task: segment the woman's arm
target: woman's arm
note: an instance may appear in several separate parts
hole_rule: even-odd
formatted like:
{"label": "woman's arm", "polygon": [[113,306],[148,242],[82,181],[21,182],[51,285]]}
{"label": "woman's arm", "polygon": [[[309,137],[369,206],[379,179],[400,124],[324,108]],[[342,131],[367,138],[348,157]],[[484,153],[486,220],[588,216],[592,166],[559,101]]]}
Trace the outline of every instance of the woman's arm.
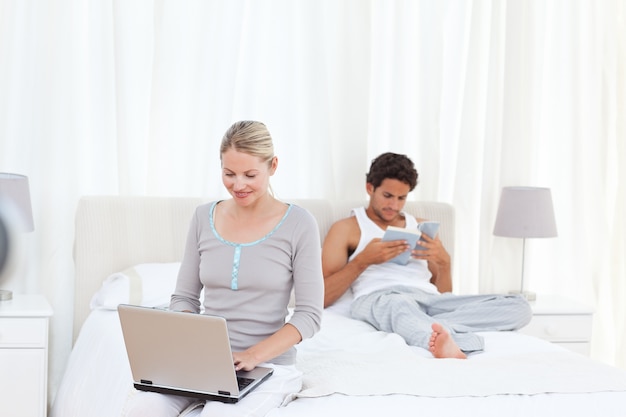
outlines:
{"label": "woman's arm", "polygon": [[253,369],[258,365],[280,355],[302,340],[302,338],[298,330],[292,324],[286,324],[282,328],[267,338],[242,352],[233,352],[233,358],[236,370],[244,370],[248,371]]}
{"label": "woman's arm", "polygon": [[200,312],[200,302],[199,298],[202,288],[202,284],[198,275],[200,256],[198,249],[199,221],[199,212],[202,206],[197,208],[190,222],[185,249],[178,275],[175,289],[170,301],[170,309],[177,311]]}
{"label": "woman's arm", "polygon": [[324,290],[324,282],[322,273],[321,246],[317,222],[309,212],[301,208],[301,213],[294,231],[292,244],[293,250],[293,287],[295,299],[295,309],[288,322],[297,329],[302,339],[311,338],[320,328],[323,308]]}

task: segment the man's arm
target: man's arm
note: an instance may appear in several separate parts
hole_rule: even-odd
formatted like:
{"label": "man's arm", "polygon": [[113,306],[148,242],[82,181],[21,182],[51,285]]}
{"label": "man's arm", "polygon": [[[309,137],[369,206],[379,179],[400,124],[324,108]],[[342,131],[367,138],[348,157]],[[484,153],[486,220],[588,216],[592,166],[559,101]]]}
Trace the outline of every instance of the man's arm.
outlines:
{"label": "man's arm", "polygon": [[452,285],[451,270],[449,262],[446,264],[438,264],[428,261],[428,267],[432,274],[431,282],[435,285],[440,293],[451,292],[452,290]]}
{"label": "man's arm", "polygon": [[339,221],[333,224],[325,238],[322,249],[322,266],[325,290],[324,307],[328,307],[340,298],[367,267],[371,265],[386,262],[406,250],[408,245],[402,241],[389,241],[383,242],[379,239],[374,239],[357,255],[351,261],[347,261],[351,253],[355,250],[360,239],[360,231],[357,221],[353,216]]}
{"label": "man's arm", "polygon": [[[343,219],[333,224],[325,237],[322,248],[322,270],[324,278],[324,307],[328,307],[341,297],[348,289],[352,283],[368,266],[354,259],[352,262],[348,262],[349,253],[357,246],[351,243],[351,236],[354,232],[354,227],[350,223],[349,219]],[[360,236],[360,232],[357,225],[356,231],[358,234],[356,242]]]}

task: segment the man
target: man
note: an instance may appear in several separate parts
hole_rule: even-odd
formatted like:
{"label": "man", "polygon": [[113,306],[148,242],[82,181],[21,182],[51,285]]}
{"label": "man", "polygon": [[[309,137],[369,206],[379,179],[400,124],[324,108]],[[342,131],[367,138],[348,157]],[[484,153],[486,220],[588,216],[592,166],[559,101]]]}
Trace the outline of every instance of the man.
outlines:
{"label": "man", "polygon": [[[322,252],[322,263],[325,287],[325,307],[335,303],[350,287],[355,295],[350,309],[352,317],[367,322],[379,330],[400,334],[410,345],[425,347],[437,358],[466,358],[468,353],[483,351],[485,341],[474,332],[498,330],[513,330],[523,327],[530,321],[532,314],[529,304],[523,297],[515,295],[473,295],[459,296],[452,294],[452,286],[450,257],[437,235],[434,239],[423,234],[425,250],[414,250],[404,241],[382,241],[381,237],[388,226],[416,228],[419,220],[402,211],[408,195],[417,185],[418,175],[413,163],[407,156],[393,153],[384,153],[373,160],[366,176],[366,190],[369,196],[368,207],[355,208],[350,217],[342,219],[333,224],[324,241]],[[387,261],[406,250],[411,250],[411,260],[406,266]]]}

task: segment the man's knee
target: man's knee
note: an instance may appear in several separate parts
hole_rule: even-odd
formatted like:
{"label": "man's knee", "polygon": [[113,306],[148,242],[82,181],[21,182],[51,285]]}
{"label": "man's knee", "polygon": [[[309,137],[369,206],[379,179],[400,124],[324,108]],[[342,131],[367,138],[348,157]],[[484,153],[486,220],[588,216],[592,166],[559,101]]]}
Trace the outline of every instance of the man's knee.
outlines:
{"label": "man's knee", "polygon": [[533,313],[530,305],[527,300],[521,296],[517,296],[513,298],[514,302],[512,304],[511,308],[515,318],[514,326],[513,330],[517,330],[527,325],[531,321]]}

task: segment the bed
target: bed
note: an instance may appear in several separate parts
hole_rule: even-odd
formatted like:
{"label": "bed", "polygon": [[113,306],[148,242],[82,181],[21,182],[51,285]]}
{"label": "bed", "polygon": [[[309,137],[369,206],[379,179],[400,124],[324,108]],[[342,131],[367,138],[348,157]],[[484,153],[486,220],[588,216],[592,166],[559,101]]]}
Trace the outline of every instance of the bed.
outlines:
{"label": "bed", "polygon": [[[427,350],[406,345],[399,336],[376,331],[367,324],[349,318],[346,312],[351,298],[349,293],[337,303],[324,311],[321,332],[298,345],[297,365],[303,373],[303,389],[286,400],[283,406],[270,412],[269,417],[343,416],[418,415],[458,416],[464,414],[486,416],[624,416],[626,401],[626,371],[611,367],[542,340],[517,332],[484,332],[486,350],[464,361],[452,359],[433,359]],[[126,404],[135,395],[115,307],[121,302],[152,306],[165,305],[173,288],[191,213],[205,198],[186,198],[88,196],[80,200],[76,212],[74,254],[75,269],[74,346],[51,410],[51,417],[124,417]],[[440,236],[453,257],[454,251],[454,210],[450,205],[438,202],[407,202],[406,210],[418,216],[441,221]],[[365,203],[361,201],[331,201],[311,199],[290,201],[310,210],[318,221],[320,236],[324,236],[333,221],[348,214],[351,208]],[[186,415],[199,415],[197,408]]]}

